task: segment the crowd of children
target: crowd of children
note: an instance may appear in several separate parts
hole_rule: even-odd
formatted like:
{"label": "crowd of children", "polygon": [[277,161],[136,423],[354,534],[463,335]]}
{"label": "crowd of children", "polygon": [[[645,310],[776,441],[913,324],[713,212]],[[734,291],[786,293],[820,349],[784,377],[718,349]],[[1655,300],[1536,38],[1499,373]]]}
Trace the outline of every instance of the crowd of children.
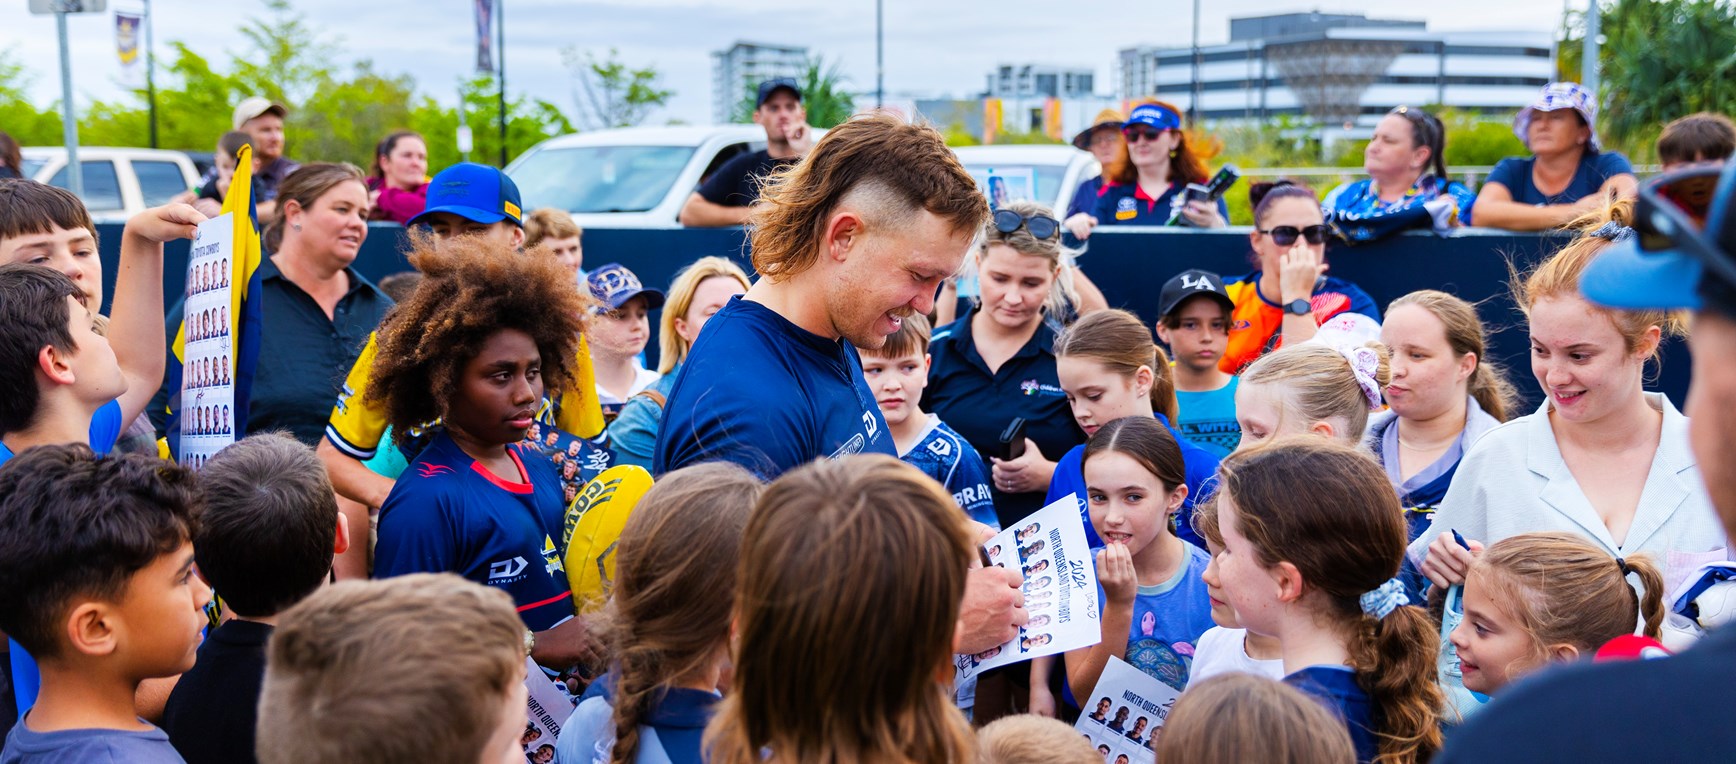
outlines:
{"label": "crowd of children", "polygon": [[[1252,244],[1262,269],[1236,281],[1193,268],[1168,279],[1152,319],[1070,300],[1053,215],[1028,203],[988,222],[973,253],[994,311],[934,329],[922,313],[897,316],[883,346],[814,340],[805,347],[863,400],[862,424],[892,446],[761,471],[663,450],[666,396],[699,369],[684,362],[721,309],[742,352],[782,317],[739,296],[753,284],[728,258],[701,258],[663,292],[617,262],[583,271],[578,227],[558,211],[520,212],[510,178],[469,164],[434,177],[407,256],[419,275],[361,347],[318,449],[280,432],[248,433],[206,460],[109,453],[164,377],[163,243],[190,236],[204,214],[182,203],[145,211],[126,224],[111,320],[104,320],[94,227],[76,197],[31,181],[0,181],[0,627],[10,639],[7,698],[17,710],[0,761],[259,762],[1123,762],[1067,725],[1087,714],[1165,762],[1427,762],[1488,699],[1627,636],[1661,639],[1674,593],[1730,554],[1689,446],[1686,416],[1643,382],[1662,340],[1685,331],[1678,313],[1606,309],[1579,295],[1586,268],[1638,224],[1628,201],[1586,216],[1571,243],[1513,281],[1544,406],[1517,418],[1517,390],[1489,359],[1479,307],[1435,289],[1404,295],[1380,311],[1354,285],[1323,276],[1321,213],[1310,190],[1292,185],[1261,190]],[[982,674],[998,699],[976,705],[976,682],[953,687],[954,655],[971,648],[969,599],[989,536],[1029,514],[1037,494],[1077,502],[1097,585],[1098,643]],[[1054,463],[1016,426],[989,450],[924,405],[954,410],[1006,382],[1046,413],[1044,446],[1068,445]],[[1127,718],[1078,706],[1121,661],[1180,695],[1171,708]],[[610,503],[626,482],[678,458],[635,502]],[[227,407],[187,431],[232,433]],[[581,574],[606,581],[598,602],[579,596]],[[1010,342],[991,365],[980,353],[994,331]],[[1025,578],[1062,576],[1033,553]],[[228,271],[197,275],[192,290],[227,284]],[[187,378],[187,386],[230,383],[223,373]],[[656,372],[642,362],[654,339],[662,352]]]}

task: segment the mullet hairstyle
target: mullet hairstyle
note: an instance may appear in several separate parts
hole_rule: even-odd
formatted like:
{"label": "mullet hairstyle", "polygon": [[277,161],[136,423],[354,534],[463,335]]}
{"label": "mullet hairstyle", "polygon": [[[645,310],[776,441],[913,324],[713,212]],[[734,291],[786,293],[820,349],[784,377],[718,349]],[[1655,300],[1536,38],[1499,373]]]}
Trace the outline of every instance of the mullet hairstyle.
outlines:
{"label": "mullet hairstyle", "polygon": [[1384,471],[1367,452],[1316,436],[1299,435],[1280,438],[1228,455],[1220,465],[1219,518],[1233,511],[1239,533],[1249,541],[1258,564],[1269,569],[1285,561],[1295,566],[1303,582],[1303,605],[1318,608],[1313,615],[1336,628],[1343,637],[1357,684],[1372,698],[1379,764],[1409,764],[1427,760],[1441,745],[1440,715],[1444,700],[1434,674],[1439,641],[1436,625],[1420,606],[1399,606],[1382,619],[1363,612],[1359,599],[1398,575],[1409,538],[1399,501]]}
{"label": "mullet hairstyle", "polygon": [[1164,415],[1170,423],[1176,422],[1179,409],[1171,364],[1166,353],[1154,343],[1150,331],[1139,318],[1127,311],[1118,309],[1092,311],[1063,331],[1054,343],[1054,356],[1087,358],[1101,363],[1111,372],[1130,379],[1142,365],[1153,372],[1153,380],[1149,397],[1155,412]]}
{"label": "mullet hairstyle", "polygon": [[684,360],[691,349],[690,344],[676,332],[674,321],[678,318],[684,319],[691,306],[698,288],[705,281],[714,277],[726,277],[736,280],[744,292],[751,287],[749,276],[737,265],[725,257],[707,256],[698,259],[680,271],[670,286],[660,319],[660,356],[658,374],[668,375]]}
{"label": "mullet hairstyle", "polygon": [[674,471],[661,478],[640,500],[622,531],[616,553],[616,571],[612,598],[595,626],[609,646],[616,682],[612,703],[615,740],[609,760],[613,764],[635,762],[640,749],[639,729],[659,696],[685,677],[707,670],[728,645],[742,538],[750,515],[764,487],[756,476],[732,462],[710,462]]}
{"label": "mullet hairstyle", "polygon": [[191,470],[148,456],[134,454],[101,458],[84,444],[38,446],[28,449],[0,467],[0,627],[37,659],[52,660],[62,655],[68,612],[78,601],[122,602],[132,577],[164,555],[171,554],[198,532],[201,496]]}
{"label": "mullet hairstyle", "polygon": [[1312,764],[1354,764],[1357,756],[1345,724],[1323,705],[1294,688],[1269,678],[1245,673],[1230,673],[1212,677],[1191,686],[1175,704],[1156,749],[1158,760],[1204,764],[1242,764],[1246,762],[1292,762]]}
{"label": "mullet hairstyle", "polygon": [[755,207],[749,236],[755,271],[775,284],[810,269],[821,258],[828,219],[844,200],[859,194],[869,208],[870,224],[896,230],[898,218],[922,210],[941,217],[955,232],[972,231],[989,219],[988,202],[940,134],[930,126],[907,124],[890,114],[878,113],[854,117],[829,131],[803,160],[768,176]]}
{"label": "mullet hairstyle", "polygon": [[[34,264],[12,263],[0,265],[0,435],[28,428],[35,419],[41,398],[36,373],[42,348],[50,346],[64,352],[75,352],[78,348],[70,331],[71,311],[64,298],[72,297],[82,304],[86,303],[85,293],[66,275],[49,267]],[[1,191],[7,182],[0,182]]]}
{"label": "mullet hairstyle", "polygon": [[525,676],[527,632],[506,592],[476,584],[449,573],[405,575],[382,580],[340,582],[318,590],[284,613],[267,647],[267,666],[260,697],[256,750],[262,764],[353,761],[374,764],[476,764],[500,722],[503,703]]}
{"label": "mullet hairstyle", "polygon": [[715,764],[760,764],[767,746],[781,762],[871,761],[901,764],[969,761],[975,749],[971,728],[936,675],[949,668],[967,568],[976,554],[964,515],[941,486],[912,467],[886,455],[860,455],[811,463],[785,474],[766,489],[750,518],[741,551],[736,609],[735,684],[706,733],[707,760]]}
{"label": "mullet hairstyle", "polygon": [[573,287],[571,274],[542,247],[522,252],[491,244],[481,237],[459,237],[439,243],[425,231],[411,231],[409,262],[425,276],[410,297],[394,306],[379,326],[377,352],[367,397],[381,402],[399,443],[411,437],[411,430],[446,417],[451,393],[457,389],[464,366],[477,355],[490,337],[503,330],[517,330],[531,337],[539,349],[545,397],[556,398],[572,384],[583,321],[581,317],[594,302]]}
{"label": "mullet hairstyle", "polygon": [[1628,584],[1626,573],[1616,559],[1576,534],[1556,532],[1518,534],[1491,545],[1474,563],[1468,576],[1475,576],[1499,607],[1518,622],[1531,641],[1533,667],[1547,662],[1550,647],[1571,644],[1582,657],[1591,655],[1608,640],[1635,632],[1635,624],[1643,619],[1642,634],[1657,640],[1666,614],[1662,572],[1649,556],[1626,557],[1627,568],[1641,580],[1643,595]]}

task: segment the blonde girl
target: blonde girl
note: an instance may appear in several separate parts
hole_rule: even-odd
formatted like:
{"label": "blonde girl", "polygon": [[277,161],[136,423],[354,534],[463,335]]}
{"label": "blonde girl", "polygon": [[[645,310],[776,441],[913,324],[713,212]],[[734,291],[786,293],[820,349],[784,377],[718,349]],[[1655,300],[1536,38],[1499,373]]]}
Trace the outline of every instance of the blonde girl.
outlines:
{"label": "blonde girl", "polygon": [[1351,446],[1361,442],[1371,411],[1382,406],[1382,390],[1390,383],[1389,351],[1378,342],[1341,350],[1321,343],[1309,342],[1284,347],[1258,359],[1242,374],[1236,395],[1237,420],[1242,430],[1241,448],[1246,448],[1278,436],[1294,434],[1313,434]]}

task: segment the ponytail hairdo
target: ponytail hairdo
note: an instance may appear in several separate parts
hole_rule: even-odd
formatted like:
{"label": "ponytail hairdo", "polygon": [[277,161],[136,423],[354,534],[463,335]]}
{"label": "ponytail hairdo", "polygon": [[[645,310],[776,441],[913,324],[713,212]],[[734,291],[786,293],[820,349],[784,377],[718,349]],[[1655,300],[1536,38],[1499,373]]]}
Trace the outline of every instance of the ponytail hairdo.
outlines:
{"label": "ponytail hairdo", "polygon": [[1498,421],[1506,421],[1510,412],[1517,406],[1518,398],[1516,390],[1499,365],[1487,358],[1486,332],[1474,305],[1456,296],[1436,290],[1420,290],[1402,296],[1388,305],[1387,315],[1400,306],[1413,305],[1428,312],[1443,324],[1446,340],[1453,354],[1460,357],[1468,353],[1476,355],[1477,363],[1467,381],[1468,392],[1483,410]]}
{"label": "ponytail hairdo", "polygon": [[1405,764],[1425,760],[1441,746],[1439,719],[1443,698],[1434,676],[1439,642],[1436,626],[1422,608],[1407,604],[1402,587],[1394,584],[1406,549],[1407,531],[1398,499],[1383,469],[1364,452],[1319,437],[1286,437],[1227,456],[1220,466],[1219,514],[1234,516],[1238,534],[1247,539],[1259,564],[1270,569],[1285,561],[1294,566],[1302,581],[1303,603],[1311,601],[1318,617],[1335,625],[1346,638],[1346,647],[1357,684],[1374,700],[1373,720],[1382,764]]}
{"label": "ponytail hairdo", "polygon": [[1306,426],[1317,422],[1344,423],[1344,430],[1335,432],[1338,439],[1349,444],[1359,443],[1366,428],[1369,413],[1381,405],[1380,393],[1390,382],[1389,353],[1385,346],[1375,341],[1343,352],[1323,343],[1305,342],[1279,349],[1256,360],[1241,375],[1240,385],[1280,383],[1277,388],[1283,401],[1283,414],[1300,416]]}
{"label": "ponytail hairdo", "polygon": [[1149,395],[1154,412],[1161,414],[1173,425],[1178,416],[1178,406],[1172,369],[1167,354],[1154,343],[1151,332],[1141,320],[1128,311],[1116,309],[1107,309],[1090,312],[1062,332],[1054,342],[1054,356],[1087,358],[1102,363],[1110,372],[1130,378],[1143,366],[1153,371],[1153,381]]}
{"label": "ponytail hairdo", "polygon": [[[1478,588],[1487,588],[1489,597],[1515,619],[1532,640],[1533,667],[1547,662],[1552,647],[1573,646],[1581,656],[1592,654],[1608,640],[1634,632],[1643,615],[1643,635],[1657,640],[1665,614],[1663,574],[1649,557],[1614,558],[1595,545],[1572,533],[1548,532],[1516,535],[1492,544],[1474,563],[1468,574]],[[1636,591],[1627,581],[1630,572],[1639,579],[1640,591]]]}
{"label": "ponytail hairdo", "polygon": [[616,680],[612,702],[615,739],[609,764],[635,762],[640,747],[639,728],[651,711],[658,695],[688,677],[703,673],[714,665],[728,645],[740,546],[750,512],[764,487],[754,475],[729,462],[710,462],[669,473],[644,495],[624,526],[616,552],[616,574],[612,598],[596,625],[608,644]]}

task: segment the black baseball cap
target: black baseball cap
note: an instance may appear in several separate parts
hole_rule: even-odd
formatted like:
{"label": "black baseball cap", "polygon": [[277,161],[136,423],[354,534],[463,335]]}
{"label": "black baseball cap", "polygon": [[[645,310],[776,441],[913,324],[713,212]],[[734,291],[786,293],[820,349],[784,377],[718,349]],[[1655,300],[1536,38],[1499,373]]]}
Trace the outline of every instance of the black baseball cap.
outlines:
{"label": "black baseball cap", "polygon": [[802,93],[795,79],[784,77],[764,80],[759,84],[756,107],[763,106],[773,93],[780,89],[787,89],[799,103],[802,99]]}
{"label": "black baseball cap", "polygon": [[1190,269],[1179,274],[1166,282],[1161,291],[1159,307],[1161,316],[1168,316],[1186,300],[1197,295],[1204,294],[1212,296],[1229,311],[1234,312],[1234,303],[1228,294],[1221,277],[1217,273],[1196,269]]}

